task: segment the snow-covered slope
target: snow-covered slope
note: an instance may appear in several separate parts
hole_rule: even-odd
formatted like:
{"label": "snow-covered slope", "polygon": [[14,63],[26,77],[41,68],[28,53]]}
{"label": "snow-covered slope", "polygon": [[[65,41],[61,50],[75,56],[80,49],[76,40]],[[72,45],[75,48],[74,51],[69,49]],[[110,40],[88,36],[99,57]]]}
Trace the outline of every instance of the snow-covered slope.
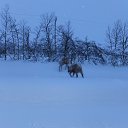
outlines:
{"label": "snow-covered slope", "polygon": [[126,67],[121,67],[115,68],[107,66],[93,66],[87,64],[83,65],[85,79],[80,76],[78,78],[71,78],[68,73],[64,70],[61,72],[58,71],[58,63],[38,63],[16,62],[2,62],[1,60],[0,65],[0,128],[127,128],[128,126],[128,74],[127,76],[128,70]]}

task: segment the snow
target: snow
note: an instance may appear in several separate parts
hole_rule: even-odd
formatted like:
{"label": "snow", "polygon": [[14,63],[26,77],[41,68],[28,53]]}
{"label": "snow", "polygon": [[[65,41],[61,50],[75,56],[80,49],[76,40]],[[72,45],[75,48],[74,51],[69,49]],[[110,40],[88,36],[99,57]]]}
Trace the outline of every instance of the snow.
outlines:
{"label": "snow", "polygon": [[83,65],[84,75],[85,79],[80,76],[78,78],[71,78],[65,69],[61,72],[59,72],[58,65],[57,63],[48,63],[18,62],[0,61],[0,68],[0,128],[127,128],[128,126],[128,75],[127,77],[128,67],[118,67],[104,66],[98,65],[98,66],[86,64]]}

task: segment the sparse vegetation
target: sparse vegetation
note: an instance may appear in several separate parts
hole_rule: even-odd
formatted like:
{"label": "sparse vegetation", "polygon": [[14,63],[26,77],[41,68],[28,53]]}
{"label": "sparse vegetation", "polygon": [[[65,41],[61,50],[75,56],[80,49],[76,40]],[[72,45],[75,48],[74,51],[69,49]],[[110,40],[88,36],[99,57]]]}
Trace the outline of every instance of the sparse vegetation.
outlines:
{"label": "sparse vegetation", "polygon": [[9,11],[9,7],[5,7],[1,13],[0,21],[0,58],[2,58],[6,60],[10,58],[13,60],[27,60],[36,61],[45,60],[50,62],[52,61],[56,61],[58,62],[61,58],[65,57],[70,59],[71,63],[76,62],[84,63],[86,61],[90,63],[99,64],[110,64],[114,66],[118,66],[120,65],[127,66],[128,64],[128,25],[125,21],[123,24],[120,20],[115,23],[112,27],[109,26],[107,31],[106,32],[106,47],[104,48],[98,45],[95,41],[91,41],[86,38],[85,40],[80,40],[76,39],[74,35],[72,29],[70,21],[69,23],[68,21],[66,25],[58,25],[57,20],[57,16],[54,14],[45,14],[41,16],[40,23],[34,30],[31,30],[31,27],[24,22],[18,24],[16,19],[12,17]]}

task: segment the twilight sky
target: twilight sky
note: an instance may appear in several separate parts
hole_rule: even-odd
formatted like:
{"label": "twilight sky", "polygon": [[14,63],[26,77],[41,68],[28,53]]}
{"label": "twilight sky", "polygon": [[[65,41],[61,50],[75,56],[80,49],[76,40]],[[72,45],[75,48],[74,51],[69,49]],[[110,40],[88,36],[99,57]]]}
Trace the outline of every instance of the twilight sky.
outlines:
{"label": "twilight sky", "polygon": [[87,35],[90,40],[94,40],[101,44],[102,43],[104,43],[105,39],[105,32],[108,26],[108,25],[112,25],[116,20],[120,19],[123,21],[127,21],[128,17],[128,0],[0,0],[0,9],[4,8],[7,3],[9,5],[11,14],[17,19],[27,21],[28,25],[33,26],[37,26],[40,20],[40,15],[47,13],[49,13],[54,12],[58,18],[58,23],[61,24],[66,24],[64,23],[70,20],[74,33],[75,36],[81,38],[79,39],[84,39]]}

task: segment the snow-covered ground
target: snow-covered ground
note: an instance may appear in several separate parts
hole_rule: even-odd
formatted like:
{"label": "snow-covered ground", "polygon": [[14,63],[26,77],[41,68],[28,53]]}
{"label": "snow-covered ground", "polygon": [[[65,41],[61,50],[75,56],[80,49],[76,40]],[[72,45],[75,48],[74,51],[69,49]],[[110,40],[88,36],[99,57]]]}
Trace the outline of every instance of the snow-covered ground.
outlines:
{"label": "snow-covered ground", "polygon": [[79,78],[71,78],[66,71],[59,72],[57,63],[39,63],[17,62],[5,62],[1,61],[0,64],[0,128],[127,128],[128,126],[128,67],[120,67],[116,68],[108,66],[96,66],[87,64],[83,65],[85,79],[80,76]]}

